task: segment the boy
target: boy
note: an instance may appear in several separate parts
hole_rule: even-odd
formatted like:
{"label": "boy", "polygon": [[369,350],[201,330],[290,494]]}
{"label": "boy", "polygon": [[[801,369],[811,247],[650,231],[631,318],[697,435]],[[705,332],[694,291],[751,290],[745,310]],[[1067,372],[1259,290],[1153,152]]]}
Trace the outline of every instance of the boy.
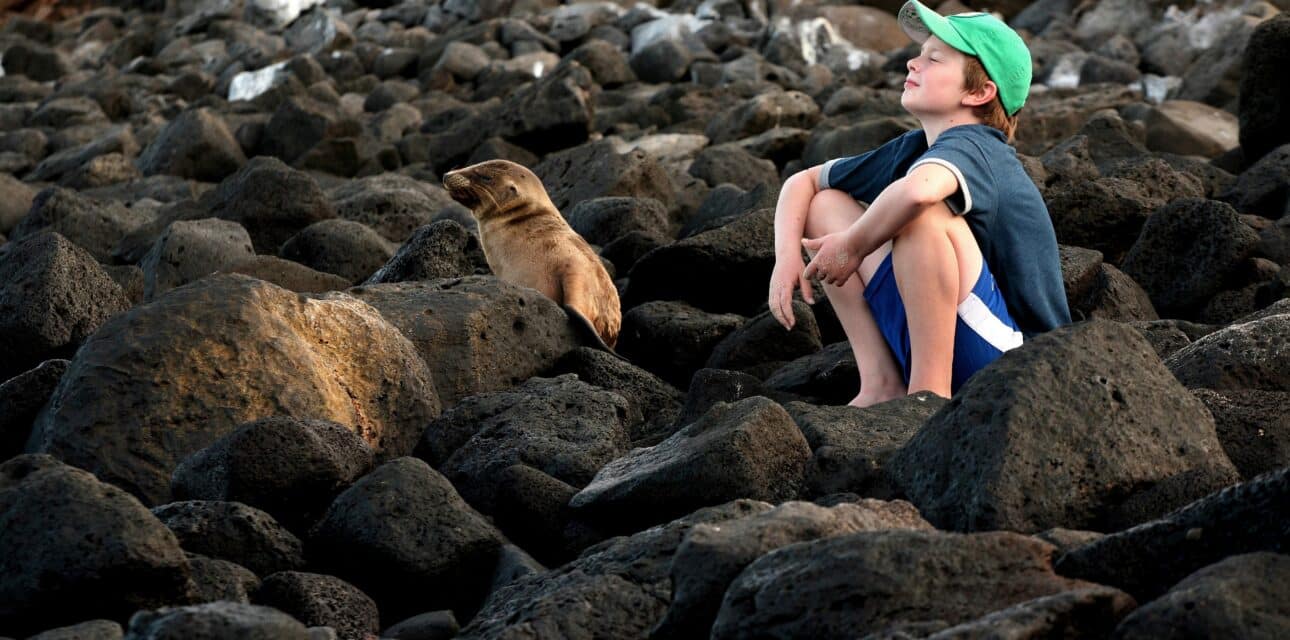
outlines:
{"label": "boy", "polygon": [[[807,303],[814,303],[809,279],[820,278],[857,358],[862,385],[853,406],[867,406],[926,389],[947,398],[973,373],[1023,341],[1023,335],[1042,332],[1070,322],[1061,275],[1055,235],[1045,204],[1009,146],[1031,79],[1031,58],[1025,44],[1010,27],[988,14],[971,13],[942,17],[915,0],[904,4],[898,18],[907,35],[923,45],[920,54],[908,62],[902,104],[923,126],[864,154],[830,161],[795,174],[784,183],[775,212],[776,263],[770,283],[769,304],[773,315],[789,330],[793,327],[792,291],[800,285]],[[802,246],[814,257],[804,266]]]}

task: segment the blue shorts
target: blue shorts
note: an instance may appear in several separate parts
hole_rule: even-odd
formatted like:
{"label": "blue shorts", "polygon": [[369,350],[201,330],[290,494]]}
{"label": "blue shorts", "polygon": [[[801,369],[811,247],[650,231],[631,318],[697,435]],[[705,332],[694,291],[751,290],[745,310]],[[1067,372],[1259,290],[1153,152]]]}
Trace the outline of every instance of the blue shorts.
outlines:
{"label": "blue shorts", "polygon": [[[964,382],[974,373],[999,357],[1005,351],[1021,345],[1023,336],[1007,309],[1006,304],[993,276],[983,260],[980,275],[971,293],[958,307],[952,366],[952,393],[956,393]],[[880,330],[902,370],[905,382],[909,384],[911,365],[911,348],[905,308],[899,293],[892,266],[892,255],[888,254],[866,286],[864,295]]]}

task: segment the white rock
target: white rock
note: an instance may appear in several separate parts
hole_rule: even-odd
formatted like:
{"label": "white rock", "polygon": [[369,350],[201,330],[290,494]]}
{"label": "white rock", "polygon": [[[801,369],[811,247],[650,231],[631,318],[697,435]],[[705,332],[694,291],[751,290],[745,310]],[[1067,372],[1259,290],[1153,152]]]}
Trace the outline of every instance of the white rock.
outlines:
{"label": "white rock", "polygon": [[255,71],[242,72],[234,76],[230,84],[228,97],[228,101],[251,100],[273,87],[278,75],[285,67],[287,62],[281,62]]}
{"label": "white rock", "polygon": [[280,29],[285,27],[295,20],[305,10],[313,6],[323,4],[326,0],[246,0],[244,19],[259,26],[275,29]]}

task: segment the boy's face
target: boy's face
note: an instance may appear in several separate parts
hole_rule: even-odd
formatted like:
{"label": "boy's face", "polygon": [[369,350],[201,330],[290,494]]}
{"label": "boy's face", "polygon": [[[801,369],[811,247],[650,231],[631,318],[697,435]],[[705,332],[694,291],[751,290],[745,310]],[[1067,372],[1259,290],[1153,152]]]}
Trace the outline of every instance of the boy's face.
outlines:
{"label": "boy's face", "polygon": [[901,100],[902,106],[912,114],[918,117],[950,114],[963,108],[962,100],[967,94],[964,90],[966,55],[951,47],[933,35],[923,43],[920,55],[907,62],[907,76]]}

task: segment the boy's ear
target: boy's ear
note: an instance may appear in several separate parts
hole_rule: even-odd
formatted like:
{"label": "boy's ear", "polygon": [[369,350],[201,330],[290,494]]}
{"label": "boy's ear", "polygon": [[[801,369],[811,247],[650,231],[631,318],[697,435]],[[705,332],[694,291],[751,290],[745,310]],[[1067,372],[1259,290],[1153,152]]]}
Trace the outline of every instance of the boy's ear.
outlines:
{"label": "boy's ear", "polygon": [[994,100],[998,95],[997,85],[992,81],[987,80],[981,89],[975,92],[967,93],[963,99],[963,103],[967,106],[973,107],[987,104]]}

